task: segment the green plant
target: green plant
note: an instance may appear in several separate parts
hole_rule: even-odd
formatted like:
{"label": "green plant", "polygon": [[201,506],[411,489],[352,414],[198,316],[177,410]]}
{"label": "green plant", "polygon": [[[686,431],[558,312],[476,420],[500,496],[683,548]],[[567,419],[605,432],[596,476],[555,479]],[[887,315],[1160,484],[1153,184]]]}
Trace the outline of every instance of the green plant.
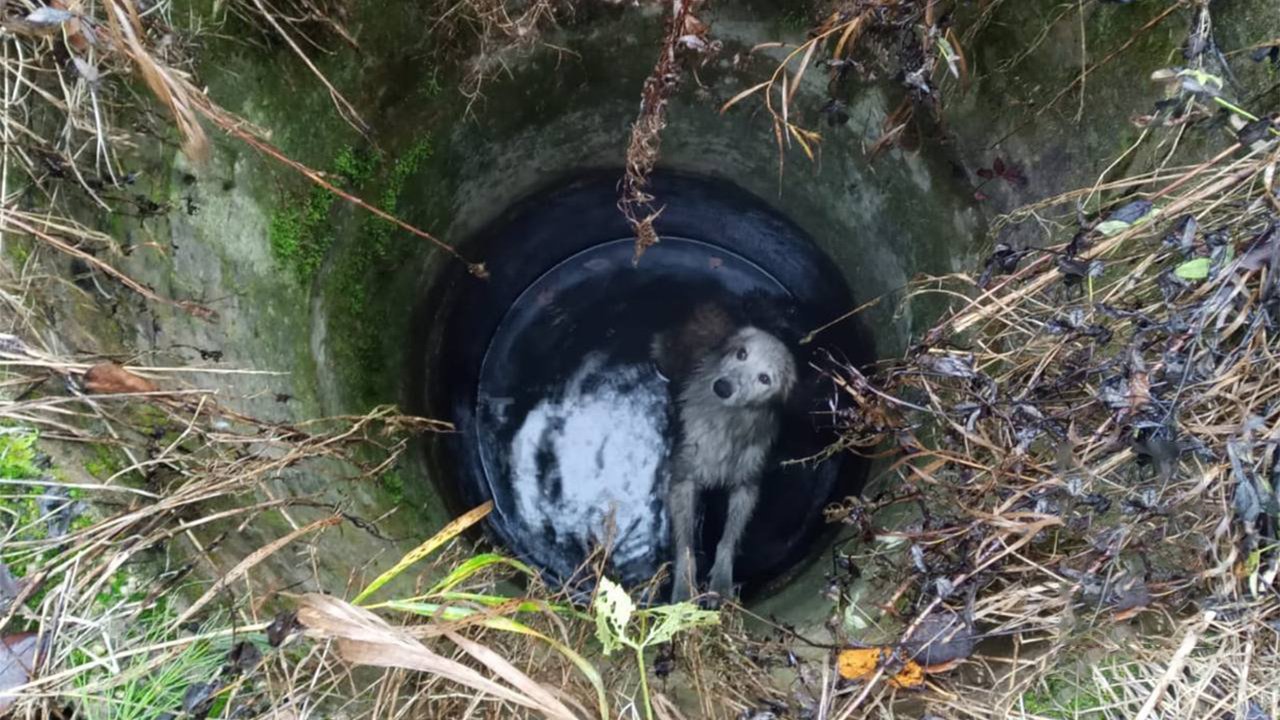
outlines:
{"label": "green plant", "polygon": [[[173,616],[161,606],[139,617],[133,642],[119,645],[114,651],[152,648],[150,652],[133,653],[118,661],[107,664],[96,661],[114,650],[108,647],[94,647],[91,652],[77,651],[72,655],[72,664],[85,670],[75,676],[75,697],[85,720],[154,720],[180,716],[188,693],[193,687],[217,679],[231,645],[230,637],[222,636],[175,644],[167,627]],[[213,716],[224,699],[219,698],[213,701]],[[212,696],[213,686],[206,686]]]}
{"label": "green plant", "polygon": [[6,427],[0,429],[0,479],[9,480],[29,480],[39,476],[39,471],[35,464],[36,456],[35,444],[38,436],[35,432],[18,428]]}
{"label": "green plant", "polygon": [[635,653],[646,717],[651,720],[653,716],[644,653],[646,649],[671,641],[678,633],[698,627],[719,624],[718,612],[703,610],[690,602],[639,609],[626,591],[606,577],[602,577],[593,606],[597,635],[606,656],[626,646]]}
{"label": "green plant", "polygon": [[[452,569],[425,593],[410,598],[392,600],[365,606],[368,610],[385,608],[447,622],[471,621],[490,629],[513,635],[532,638],[549,646],[576,667],[594,688],[601,720],[610,717],[608,701],[602,676],[590,662],[566,643],[515,619],[515,615],[548,613],[588,623],[592,617],[568,605],[524,598],[515,598],[492,593],[459,592],[457,588],[486,569],[504,566],[532,579],[537,572],[520,561],[494,553],[481,553],[467,559]],[[433,554],[488,514],[493,504],[487,503],[461,516],[406,555],[393,567],[376,578],[355,597],[354,604],[360,604],[411,566]],[[462,604],[481,606],[484,610]]]}

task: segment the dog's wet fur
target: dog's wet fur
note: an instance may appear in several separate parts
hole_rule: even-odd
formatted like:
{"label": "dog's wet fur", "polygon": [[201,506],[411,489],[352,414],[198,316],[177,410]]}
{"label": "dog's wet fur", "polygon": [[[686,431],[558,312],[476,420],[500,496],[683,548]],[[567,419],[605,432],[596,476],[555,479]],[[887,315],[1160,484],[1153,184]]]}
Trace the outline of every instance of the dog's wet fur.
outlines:
{"label": "dog's wet fur", "polygon": [[797,383],[797,367],[792,353],[777,336],[751,325],[739,325],[722,306],[709,303],[698,305],[681,326],[657,335],[652,344],[652,358],[674,388],[680,433],[672,458],[667,497],[674,555],[672,602],[684,601],[696,594],[693,546],[702,492],[723,487],[729,496],[727,517],[710,575],[710,589],[723,600],[732,596],[734,556],[757,501],[767,458],[778,435],[780,408]]}

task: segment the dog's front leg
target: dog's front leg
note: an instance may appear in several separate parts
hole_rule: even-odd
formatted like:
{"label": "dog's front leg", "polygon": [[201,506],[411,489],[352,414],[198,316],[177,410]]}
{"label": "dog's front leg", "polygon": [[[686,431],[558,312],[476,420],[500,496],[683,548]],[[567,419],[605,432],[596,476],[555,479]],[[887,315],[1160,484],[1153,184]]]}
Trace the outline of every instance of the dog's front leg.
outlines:
{"label": "dog's front leg", "polygon": [[732,596],[734,559],[740,540],[756,504],[758,492],[754,484],[743,484],[734,488],[730,496],[725,528],[716,550],[716,555],[711,574],[711,590],[727,600]]}
{"label": "dog's front leg", "polygon": [[693,539],[696,525],[697,499],[697,487],[693,481],[676,479],[672,483],[668,493],[667,507],[671,522],[674,559],[672,603],[685,602],[693,596],[696,565],[693,560]]}

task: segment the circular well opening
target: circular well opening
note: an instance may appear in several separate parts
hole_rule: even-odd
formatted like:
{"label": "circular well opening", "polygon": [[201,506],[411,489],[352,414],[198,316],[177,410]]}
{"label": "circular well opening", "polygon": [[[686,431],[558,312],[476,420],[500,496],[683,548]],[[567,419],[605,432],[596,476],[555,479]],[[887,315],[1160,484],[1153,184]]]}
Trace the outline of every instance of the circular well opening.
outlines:
{"label": "circular well opening", "polygon": [[[427,409],[452,416],[458,432],[429,449],[435,483],[461,507],[494,500],[488,529],[495,540],[543,571],[552,583],[570,582],[596,546],[608,544],[611,575],[625,584],[647,583],[670,558],[665,493],[667,458],[679,432],[671,385],[649,357],[654,334],[681,324],[698,302],[712,301],[729,312],[736,326],[755,325],[781,338],[794,355],[801,379],[780,411],[781,429],[761,479],[760,496],[736,556],[735,579],[748,599],[786,580],[824,545],[823,505],[859,490],[867,467],[852,456],[805,463],[829,443],[831,388],[814,367],[827,353],[861,364],[875,356],[869,337],[856,323],[842,323],[809,345],[799,344],[804,335],[854,306],[846,279],[813,240],[762,201],[723,181],[678,174],[657,175],[653,187],[665,206],[655,226],[662,240],[634,263],[634,242],[616,207],[616,173],[582,175],[530,196],[494,221],[468,244],[468,251],[485,259],[492,277],[483,282],[455,273],[435,284],[414,315],[417,326],[435,329],[414,353],[418,398]],[[697,552],[700,577],[709,570],[724,521],[727,496],[712,490],[702,496]]]}

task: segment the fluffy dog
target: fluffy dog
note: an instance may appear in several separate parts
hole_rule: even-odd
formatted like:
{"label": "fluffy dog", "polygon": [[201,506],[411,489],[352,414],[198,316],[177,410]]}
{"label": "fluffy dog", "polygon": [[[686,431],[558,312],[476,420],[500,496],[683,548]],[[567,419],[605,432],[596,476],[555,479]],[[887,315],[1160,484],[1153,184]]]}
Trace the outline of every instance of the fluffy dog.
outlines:
{"label": "fluffy dog", "polygon": [[699,305],[681,327],[658,335],[651,346],[655,362],[674,387],[681,435],[673,454],[667,500],[675,556],[673,602],[685,601],[694,594],[693,546],[700,496],[706,489],[725,488],[729,493],[728,513],[711,572],[710,589],[723,599],[732,595],[734,555],[756,504],[765,463],[779,430],[779,408],[796,383],[797,372],[794,357],[784,343],[770,333],[753,326],[737,328],[725,310],[714,304]]}

